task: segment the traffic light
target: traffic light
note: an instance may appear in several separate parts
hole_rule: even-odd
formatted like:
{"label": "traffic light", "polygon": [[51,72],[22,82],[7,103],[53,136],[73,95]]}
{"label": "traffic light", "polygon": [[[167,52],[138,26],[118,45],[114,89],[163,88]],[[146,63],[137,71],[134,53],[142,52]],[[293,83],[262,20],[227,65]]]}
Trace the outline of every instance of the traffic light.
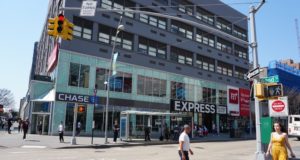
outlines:
{"label": "traffic light", "polygon": [[85,112],[86,108],[85,106],[78,106],[78,112],[81,113]]}
{"label": "traffic light", "polygon": [[48,35],[50,36],[57,37],[58,35],[57,28],[58,26],[57,21],[58,23],[58,18],[56,17],[54,18],[49,18],[48,21]]}
{"label": "traffic light", "polygon": [[267,85],[267,93],[269,98],[275,98],[283,96],[283,88],[282,84],[272,83],[271,83]]}
{"label": "traffic light", "polygon": [[61,38],[62,36],[62,39],[67,40],[72,40],[73,38],[73,30],[74,24],[70,22],[66,19],[64,21],[62,34]]}
{"label": "traffic light", "polygon": [[63,14],[59,14],[58,16],[57,25],[57,30],[56,28],[58,35],[61,35],[63,31],[64,27],[63,29],[64,25],[65,18]]}
{"label": "traffic light", "polygon": [[0,113],[3,113],[4,111],[3,106],[4,105],[0,104]]}
{"label": "traffic light", "polygon": [[255,86],[255,96],[260,99],[263,99],[267,98],[266,94],[265,93],[265,86],[267,86],[263,83],[257,83]]}

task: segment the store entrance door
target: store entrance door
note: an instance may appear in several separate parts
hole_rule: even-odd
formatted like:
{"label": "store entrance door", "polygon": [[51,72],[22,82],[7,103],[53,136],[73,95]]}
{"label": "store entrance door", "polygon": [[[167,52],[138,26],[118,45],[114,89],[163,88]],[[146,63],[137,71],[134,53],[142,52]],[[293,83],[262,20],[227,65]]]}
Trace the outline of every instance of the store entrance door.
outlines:
{"label": "store entrance door", "polygon": [[45,135],[49,134],[48,133],[49,123],[49,115],[45,114],[37,114],[36,116],[36,120],[34,125],[35,127],[36,134]]}

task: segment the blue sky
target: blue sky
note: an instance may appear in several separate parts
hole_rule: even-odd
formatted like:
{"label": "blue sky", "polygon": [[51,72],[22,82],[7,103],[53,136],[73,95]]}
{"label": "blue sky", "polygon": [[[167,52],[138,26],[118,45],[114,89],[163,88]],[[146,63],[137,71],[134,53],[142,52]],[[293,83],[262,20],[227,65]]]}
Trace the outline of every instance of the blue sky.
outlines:
{"label": "blue sky", "polygon": [[[0,1],[0,8],[1,21],[0,30],[0,71],[1,75],[0,82],[0,88],[6,88],[11,90],[15,96],[17,106],[19,105],[19,101],[26,93],[28,85],[28,81],[32,58],[33,48],[34,42],[39,40],[46,16],[47,10],[48,0],[28,0],[15,3],[9,1]],[[300,4],[300,0],[267,0],[267,2],[259,12],[256,17],[257,25],[258,45],[259,59],[261,66],[266,66],[270,60],[276,60],[290,58],[300,61],[300,55],[297,48],[297,42],[294,18],[298,18],[300,21],[300,14],[299,10]],[[249,5],[230,5],[243,13],[248,14]],[[244,2],[256,2],[259,0],[223,0],[223,2],[230,4]]]}

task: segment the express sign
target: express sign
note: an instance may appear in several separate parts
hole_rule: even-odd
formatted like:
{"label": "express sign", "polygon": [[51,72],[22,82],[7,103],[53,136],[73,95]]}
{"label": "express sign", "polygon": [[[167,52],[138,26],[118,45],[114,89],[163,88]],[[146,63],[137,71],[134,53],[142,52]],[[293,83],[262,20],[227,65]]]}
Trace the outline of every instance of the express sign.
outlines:
{"label": "express sign", "polygon": [[288,102],[287,97],[282,97],[284,98],[280,98],[277,100],[269,100],[269,106],[270,116],[273,117],[284,117],[288,116]]}
{"label": "express sign", "polygon": [[171,111],[182,112],[189,112],[202,113],[215,114],[216,112],[216,105],[212,104],[201,103],[185,101],[177,100],[171,100],[171,105],[170,107]]}

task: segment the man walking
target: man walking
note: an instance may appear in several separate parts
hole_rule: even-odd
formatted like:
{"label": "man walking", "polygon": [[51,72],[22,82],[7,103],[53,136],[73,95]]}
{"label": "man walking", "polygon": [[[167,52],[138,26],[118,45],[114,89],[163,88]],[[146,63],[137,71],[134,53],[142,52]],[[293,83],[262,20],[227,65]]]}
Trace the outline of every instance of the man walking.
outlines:
{"label": "man walking", "polygon": [[27,139],[26,138],[27,133],[29,128],[30,123],[28,118],[24,121],[23,122],[22,126],[23,130],[23,140]]}
{"label": "man walking", "polygon": [[184,130],[181,134],[179,138],[179,155],[181,160],[189,160],[189,152],[192,156],[193,155],[193,151],[190,148],[190,141],[189,134],[191,131],[191,129],[189,125],[184,125]]}
{"label": "man walking", "polygon": [[113,129],[114,133],[114,137],[113,142],[116,143],[117,142],[118,132],[119,134],[119,129],[120,129],[117,121],[115,121],[115,124]]}
{"label": "man walking", "polygon": [[64,134],[64,128],[62,120],[58,128],[59,133],[59,137],[60,143],[64,143],[64,136],[63,138]]}

